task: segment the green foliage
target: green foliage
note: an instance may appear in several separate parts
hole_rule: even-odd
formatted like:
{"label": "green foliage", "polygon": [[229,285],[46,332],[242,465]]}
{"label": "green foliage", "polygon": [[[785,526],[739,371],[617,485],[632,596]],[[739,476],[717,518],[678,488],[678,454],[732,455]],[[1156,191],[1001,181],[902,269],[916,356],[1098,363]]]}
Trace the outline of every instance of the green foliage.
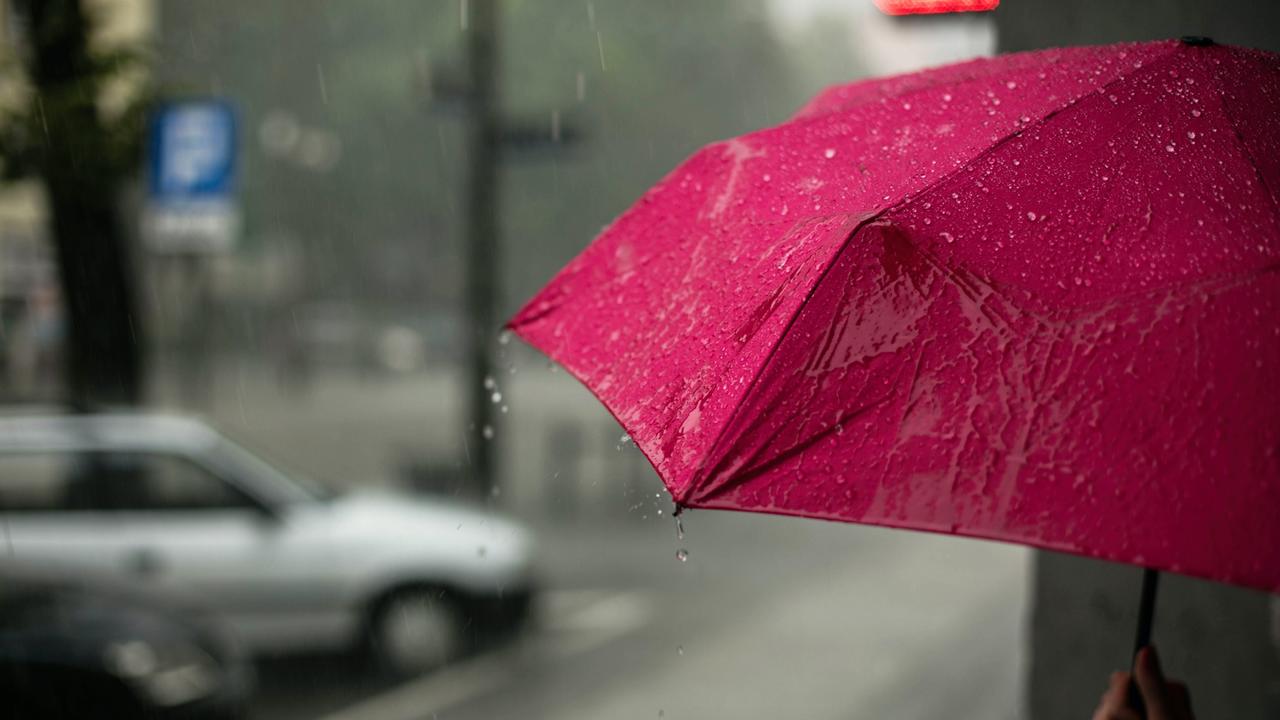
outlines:
{"label": "green foliage", "polygon": [[[65,73],[43,71],[31,59],[24,63],[21,56],[35,57],[35,49],[9,46],[0,58],[0,82],[9,90],[0,106],[0,180],[11,181],[35,177],[69,156],[82,171],[79,176],[97,178],[103,188],[111,187],[140,169],[147,114],[153,100],[154,89],[149,82],[150,55],[141,47],[127,46],[87,49],[81,58],[68,63]],[[71,20],[59,17],[45,26],[45,33],[25,39],[25,44],[56,41],[59,29]],[[114,91],[122,100],[117,107],[105,108],[102,101]]]}

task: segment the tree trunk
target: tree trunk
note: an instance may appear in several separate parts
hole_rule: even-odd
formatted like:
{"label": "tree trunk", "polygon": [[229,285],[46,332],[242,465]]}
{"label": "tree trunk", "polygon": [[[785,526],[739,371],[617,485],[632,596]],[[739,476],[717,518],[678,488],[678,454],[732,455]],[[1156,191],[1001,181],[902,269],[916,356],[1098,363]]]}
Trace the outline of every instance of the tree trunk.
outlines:
{"label": "tree trunk", "polygon": [[49,200],[52,235],[58,260],[67,329],[64,355],[67,402],[84,411],[102,405],[133,405],[143,400],[143,361],[141,323],[137,313],[128,243],[118,210],[122,176],[112,162],[111,141],[96,109],[99,75],[89,51],[90,21],[81,0],[27,0],[18,3],[26,16],[30,45],[30,74],[35,90],[35,112],[45,137],[38,154],[39,169]]}

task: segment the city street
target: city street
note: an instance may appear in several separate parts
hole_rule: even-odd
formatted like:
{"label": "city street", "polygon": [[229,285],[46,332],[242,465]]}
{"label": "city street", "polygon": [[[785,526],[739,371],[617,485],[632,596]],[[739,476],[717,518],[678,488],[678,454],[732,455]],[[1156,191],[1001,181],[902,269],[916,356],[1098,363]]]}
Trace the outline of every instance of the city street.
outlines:
{"label": "city street", "polygon": [[398,687],[369,687],[350,663],[268,666],[257,717],[347,720],[530,718],[880,718],[1016,718],[1021,681],[1027,551],[990,543],[779,518],[694,513],[687,519],[688,562],[676,559],[677,542],[668,521],[614,532],[604,527],[547,535],[548,587],[536,626],[523,641]]}
{"label": "city street", "polygon": [[[950,717],[984,719],[1018,717],[1030,551],[995,543],[791,518],[695,511],[684,516],[686,538],[679,541],[665,490],[613,422],[570,377],[539,367],[506,374],[500,385],[509,409],[502,432],[509,480],[497,502],[539,531],[544,592],[533,627],[519,642],[481,654],[418,680],[392,687],[377,682],[351,657],[288,658],[265,663],[254,717],[263,719],[406,720],[413,718],[772,718]],[[220,374],[210,415],[221,426],[285,463],[338,485],[396,481],[397,464],[409,451],[446,454],[456,437],[455,390],[446,377],[426,375],[391,378],[327,377],[311,391],[294,397],[275,385],[266,371],[249,369]],[[556,456],[548,446],[548,426],[572,427],[582,439],[576,456]],[[548,496],[561,498],[565,509],[548,503]],[[573,486],[556,485],[572,475]]]}

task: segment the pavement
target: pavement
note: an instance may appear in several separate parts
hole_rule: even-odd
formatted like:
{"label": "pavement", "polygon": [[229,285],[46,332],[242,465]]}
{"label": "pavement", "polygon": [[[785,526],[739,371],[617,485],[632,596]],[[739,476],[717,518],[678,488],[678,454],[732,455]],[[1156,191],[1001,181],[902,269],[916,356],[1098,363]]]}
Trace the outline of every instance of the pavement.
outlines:
{"label": "pavement", "polygon": [[[378,682],[352,657],[296,657],[264,662],[254,719],[324,718],[328,720],[688,718],[965,718],[1003,720],[1021,716],[1030,553],[1023,548],[965,539],[799,519],[704,511],[684,515],[686,537],[678,539],[660,483],[602,408],[565,374],[523,367],[497,378],[505,406],[500,442],[507,474],[502,495],[491,500],[527,521],[541,538],[543,593],[533,626],[520,639],[398,686]],[[301,395],[276,385],[270,372],[248,366],[221,372],[204,415],[287,465],[341,486],[394,482],[405,457],[450,458],[458,456],[460,394],[452,376],[436,375],[384,378],[347,375],[323,376]]]}
{"label": "pavement", "polygon": [[[942,718],[996,720],[1020,718],[1029,552],[1012,546],[939,536],[774,517],[692,512],[686,517],[687,539],[678,542],[668,521],[628,526],[579,525],[540,533],[550,562],[546,570],[547,589],[532,629],[516,642],[398,686],[370,686],[354,663],[316,676],[289,664],[266,674],[254,718],[321,718],[332,720],[673,718]],[[687,561],[677,559],[677,548],[687,549]]]}

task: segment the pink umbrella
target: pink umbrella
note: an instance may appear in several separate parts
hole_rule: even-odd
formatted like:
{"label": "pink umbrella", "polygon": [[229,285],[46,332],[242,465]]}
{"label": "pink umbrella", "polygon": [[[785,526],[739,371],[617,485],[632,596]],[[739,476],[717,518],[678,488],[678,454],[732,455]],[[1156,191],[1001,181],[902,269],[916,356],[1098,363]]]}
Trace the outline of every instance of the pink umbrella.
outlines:
{"label": "pink umbrella", "polygon": [[574,374],[607,406],[656,468],[679,506],[786,514],[998,539],[1280,592],[1280,107],[1280,56],[1189,39],[1016,54],[828,89],[784,124],[703,148],[647,193],[523,308],[509,326]]}

